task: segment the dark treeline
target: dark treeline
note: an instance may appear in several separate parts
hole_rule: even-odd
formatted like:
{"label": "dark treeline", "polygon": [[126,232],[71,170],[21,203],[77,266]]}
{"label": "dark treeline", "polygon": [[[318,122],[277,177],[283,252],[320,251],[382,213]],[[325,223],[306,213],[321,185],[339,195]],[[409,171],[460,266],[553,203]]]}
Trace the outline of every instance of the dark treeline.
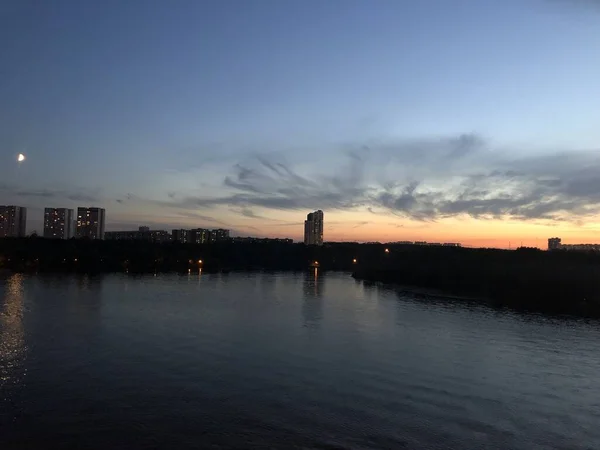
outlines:
{"label": "dark treeline", "polygon": [[332,244],[322,247],[308,247],[302,244],[293,244],[273,242],[257,242],[239,243],[227,242],[202,245],[171,243],[156,243],[137,241],[56,240],[38,238],[24,238],[20,239],[0,239],[0,267],[17,271],[58,272],[68,271],[85,272],[113,272],[117,271],[142,272],[159,272],[178,271],[185,272],[201,267],[205,271],[242,270],[264,269],[273,270],[304,270],[317,260],[319,267],[333,270],[352,270],[355,265],[354,259],[366,258],[373,262],[383,254],[383,245]]}
{"label": "dark treeline", "polygon": [[376,282],[394,283],[401,286],[435,289],[447,294],[474,297],[489,300],[496,304],[515,308],[558,313],[568,313],[600,316],[600,255],[596,253],[564,252],[548,252],[531,249],[512,251],[489,249],[474,249],[434,246],[337,243],[318,247],[272,242],[224,243],[201,245],[170,243],[163,244],[135,241],[50,240],[41,238],[24,238],[20,239],[0,239],[0,269],[29,272],[125,272],[136,273],[199,270],[210,272],[237,270],[304,270],[316,261],[321,270],[341,270],[352,271],[355,278]]}
{"label": "dark treeline", "polygon": [[516,309],[561,314],[571,314],[600,317],[600,254],[592,253],[557,251],[549,252],[532,249],[522,249],[515,251],[434,247],[407,247],[389,254],[389,259],[383,264],[358,267],[354,274],[356,278],[371,281],[391,283],[405,286],[434,289],[449,295],[472,297],[488,301],[495,306],[504,306]]}

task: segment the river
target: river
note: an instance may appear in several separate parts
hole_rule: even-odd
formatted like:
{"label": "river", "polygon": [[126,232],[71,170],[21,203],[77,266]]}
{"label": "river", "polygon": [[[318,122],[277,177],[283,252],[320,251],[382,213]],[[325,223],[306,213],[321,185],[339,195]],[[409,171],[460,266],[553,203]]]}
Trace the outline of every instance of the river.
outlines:
{"label": "river", "polygon": [[131,276],[126,275],[82,276],[0,275],[0,448],[173,449],[199,448],[364,449],[600,449],[600,322],[519,314],[470,303],[452,303],[440,298],[417,296],[353,280],[347,273],[301,273],[250,273]]}

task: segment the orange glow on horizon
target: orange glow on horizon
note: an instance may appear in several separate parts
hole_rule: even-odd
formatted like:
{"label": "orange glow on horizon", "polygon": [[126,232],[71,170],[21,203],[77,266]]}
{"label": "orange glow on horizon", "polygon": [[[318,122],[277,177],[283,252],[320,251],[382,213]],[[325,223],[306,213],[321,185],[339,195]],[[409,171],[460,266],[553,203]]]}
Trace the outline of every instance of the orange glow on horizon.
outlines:
{"label": "orange glow on horizon", "polygon": [[[533,220],[529,221],[519,221],[515,219],[477,219],[466,215],[426,221],[420,221],[391,214],[374,214],[365,210],[339,211],[325,211],[324,224],[324,242],[374,242],[389,243],[403,241],[424,241],[432,243],[458,243],[465,247],[517,248],[521,246],[547,248],[547,239],[556,236],[561,237],[564,243],[600,243],[600,218],[588,218],[586,223],[578,224],[566,221]],[[305,211],[277,211],[257,208],[253,210],[257,216],[267,218],[263,219],[243,217],[223,208],[211,208],[201,213],[216,218],[226,224],[225,228],[230,228],[233,235],[278,238],[290,238],[297,242],[303,242],[303,223],[305,216]],[[136,224],[159,217],[161,221],[175,228],[191,228],[198,227],[198,220],[181,215],[175,209],[170,216],[162,216],[165,212],[163,208],[138,210],[130,209],[125,214],[115,214],[114,221],[129,221]],[[209,224],[200,224],[213,229]]]}

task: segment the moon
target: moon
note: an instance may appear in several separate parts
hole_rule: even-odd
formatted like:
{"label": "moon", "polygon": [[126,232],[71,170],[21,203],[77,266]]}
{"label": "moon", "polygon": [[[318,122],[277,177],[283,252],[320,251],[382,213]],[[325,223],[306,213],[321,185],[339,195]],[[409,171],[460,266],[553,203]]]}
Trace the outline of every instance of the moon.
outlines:
{"label": "moon", "polygon": [[24,154],[20,153],[19,153],[17,157],[17,161],[20,162],[26,161],[25,160],[26,158]]}

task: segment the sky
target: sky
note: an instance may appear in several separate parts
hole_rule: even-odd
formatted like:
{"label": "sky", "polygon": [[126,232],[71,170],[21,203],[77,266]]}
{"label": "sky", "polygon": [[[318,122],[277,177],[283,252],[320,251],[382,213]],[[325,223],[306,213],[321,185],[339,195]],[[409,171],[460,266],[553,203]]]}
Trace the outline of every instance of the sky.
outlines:
{"label": "sky", "polygon": [[[156,229],[229,227],[235,235],[302,238],[303,220],[311,210],[325,210],[325,241],[400,241],[460,242],[465,245],[502,247],[525,245],[545,247],[548,236],[560,236],[565,243],[600,242],[600,0],[330,0],[177,0],[169,2],[161,0],[0,0],[0,203],[28,206],[28,229],[41,231],[43,207],[105,206],[108,230],[128,230],[146,224]],[[18,164],[19,152],[28,157]]]}

